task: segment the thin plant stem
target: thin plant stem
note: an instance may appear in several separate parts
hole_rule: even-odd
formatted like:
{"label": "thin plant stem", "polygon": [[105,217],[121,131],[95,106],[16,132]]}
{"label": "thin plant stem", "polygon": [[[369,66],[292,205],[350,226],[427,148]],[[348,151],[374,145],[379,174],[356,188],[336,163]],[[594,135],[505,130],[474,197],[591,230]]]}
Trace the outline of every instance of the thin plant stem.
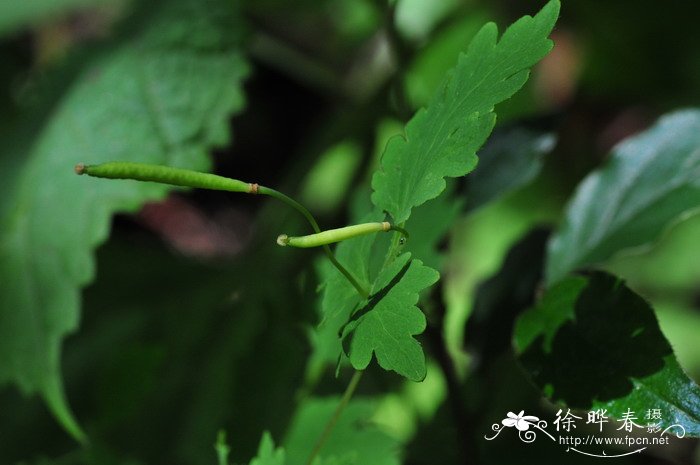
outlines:
{"label": "thin plant stem", "polygon": [[224,430],[220,430],[217,436],[217,440],[214,446],[215,450],[217,454],[218,461],[218,465],[229,465],[228,458],[230,451],[230,446],[226,442],[226,434]]}
{"label": "thin plant stem", "polygon": [[[394,235],[391,242],[390,246],[388,250],[383,264],[382,269],[386,268],[394,259],[400,248],[402,244],[402,237],[399,235]],[[404,228],[403,222],[400,226],[393,226],[393,230],[400,232],[404,238],[408,238],[408,232]]]}
{"label": "thin plant stem", "polygon": [[[283,202],[299,211],[308,221],[315,233],[321,233],[319,225],[311,213],[305,207],[295,200],[288,196],[276,190],[263,186],[258,186],[257,193],[263,195],[267,195]],[[355,288],[362,298],[366,298],[370,295],[355,278],[336,258],[328,245],[324,245],[323,249],[330,261],[345,277]]]}
{"label": "thin plant stem", "polygon": [[[322,448],[339,419],[342,413],[348,404],[362,376],[363,371],[355,371],[341,399],[332,416],[326,424],[313,449],[306,463],[308,465],[312,465],[315,459]],[[258,186],[258,194],[268,195],[288,204],[300,212],[308,221],[316,234],[321,231],[319,226],[312,214],[302,205],[293,199],[282,193],[273,189],[262,186]],[[364,289],[351,274],[336,258],[328,246],[323,244],[324,251],[333,264],[346,278],[355,288],[364,299],[368,298],[369,292]]]}
{"label": "thin plant stem", "polygon": [[305,465],[312,465],[315,459],[328,438],[330,434],[340,417],[343,411],[348,404],[362,376],[363,372],[358,370],[353,375],[340,401],[333,414],[325,426],[323,431],[319,437]]}

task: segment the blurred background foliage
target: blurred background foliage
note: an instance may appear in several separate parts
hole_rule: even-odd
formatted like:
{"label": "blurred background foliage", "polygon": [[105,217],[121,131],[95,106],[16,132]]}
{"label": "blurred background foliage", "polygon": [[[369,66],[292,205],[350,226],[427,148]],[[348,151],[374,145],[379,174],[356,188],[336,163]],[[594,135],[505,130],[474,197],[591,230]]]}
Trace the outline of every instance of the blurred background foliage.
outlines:
{"label": "blurred background foliage", "polygon": [[[80,329],[63,342],[62,369],[69,401],[92,443],[84,450],[62,431],[38,397],[24,397],[10,384],[0,389],[0,462],[33,464],[110,463],[149,464],[215,464],[213,442],[220,427],[229,433],[232,463],[248,463],[265,429],[295,457],[315,440],[315,428],[302,422],[322,405],[309,406],[309,396],[336,395],[347,384],[348,372],[335,379],[333,367],[307,362],[318,297],[313,252],[281,249],[273,245],[276,234],[304,227],[282,204],[198,190],[174,193],[160,201],[146,203],[137,213],[114,216],[110,237],[98,250],[95,280],[84,289]],[[368,414],[394,445],[402,444],[402,464],[584,461],[542,442],[530,446],[481,439],[506,411],[553,412],[515,363],[505,325],[479,313],[486,280],[497,273],[508,251],[518,242],[524,250],[541,251],[548,229],[559,221],[564,204],[578,181],[602,162],[616,142],[647,127],[661,112],[698,104],[700,97],[700,41],[694,17],[684,6],[661,6],[654,1],[565,0],[553,38],[557,44],[521,92],[498,108],[499,126],[485,149],[511,154],[513,165],[489,167],[492,177],[478,174],[453,186],[444,216],[452,227],[437,249],[422,252],[441,265],[442,280],[427,311],[430,327],[422,339],[430,358],[427,380],[419,385],[372,367],[359,388],[357,410]],[[245,110],[230,120],[231,141],[212,153],[215,173],[267,184],[298,197],[314,211],[326,228],[347,224],[357,192],[367,192],[369,177],[388,138],[401,131],[402,123],[428,101],[441,78],[485,20],[496,20],[501,27],[541,7],[537,1],[421,0],[374,1],[370,0],[250,0],[239,5],[241,50],[253,69],[244,84]],[[34,0],[0,5],[0,131],[6,144],[15,139],[18,121],[29,120],[38,129],[50,115],[51,101],[58,101],[85,59],[139,25],[139,2],[122,0]],[[661,327],[689,376],[700,381],[700,218],[690,216],[668,231],[656,246],[617,257],[606,265],[654,304]],[[615,463],[700,463],[696,441],[687,441]],[[0,183],[11,184],[16,152],[2,151]],[[492,199],[492,182],[513,186],[507,194]],[[353,443],[354,439],[341,428],[333,444]],[[66,168],[91,157],[88,150],[66,161]],[[535,252],[527,263],[542,261]]]}

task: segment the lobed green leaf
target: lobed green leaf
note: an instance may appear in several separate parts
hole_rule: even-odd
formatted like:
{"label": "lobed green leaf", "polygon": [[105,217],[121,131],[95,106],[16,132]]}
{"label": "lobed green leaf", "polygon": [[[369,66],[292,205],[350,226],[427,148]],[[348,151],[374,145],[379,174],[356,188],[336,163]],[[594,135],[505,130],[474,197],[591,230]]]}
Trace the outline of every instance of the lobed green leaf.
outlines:
{"label": "lobed green leaf", "polygon": [[[383,263],[377,263],[376,256],[383,260],[387,244],[384,236],[379,237],[375,235],[356,238],[340,243],[336,249],[336,256],[358,279],[365,288],[372,290],[374,295],[364,301],[357,292],[337,270],[324,261],[318,269],[324,286],[320,306],[322,321],[310,335],[314,349],[309,365],[310,373],[318,374],[324,365],[336,363],[343,352],[339,332],[346,326],[354,329],[356,321],[350,322],[351,316],[357,312],[370,313],[370,320],[374,321],[376,311],[384,309],[384,305],[367,307],[377,302],[388,282],[395,278],[400,270],[391,265],[391,270],[382,268]],[[460,202],[435,201],[417,210],[417,214],[410,219],[411,237],[405,247],[414,253],[418,253],[432,264],[438,264],[441,258],[434,250],[436,244],[448,229],[460,206]],[[420,355],[415,351],[417,342],[411,336],[395,348],[399,351],[394,353],[393,347],[384,347],[393,361],[384,360],[384,368],[403,373],[412,373],[408,378],[421,380],[425,371],[425,359],[419,346]],[[400,363],[403,347],[410,347],[414,356],[409,363]],[[415,306],[415,301],[404,308],[406,314],[419,318],[416,313],[423,315]],[[361,221],[377,221],[383,217],[377,211],[356,220]],[[381,344],[385,336],[377,333],[367,340],[371,345]],[[400,327],[404,322],[398,320],[399,326],[395,328],[393,320],[383,322],[389,324],[391,333],[404,331]],[[424,265],[418,260],[414,260],[416,266],[437,275],[436,271]],[[402,283],[405,273],[398,277]],[[348,351],[351,356],[354,349],[349,347]],[[436,214],[444,214],[439,219]],[[405,283],[398,288],[403,290]],[[416,323],[415,328],[422,326]],[[416,364],[409,368],[410,363]]]}
{"label": "lobed green leaf", "polygon": [[[362,300],[357,291],[340,272],[325,259],[319,265],[320,282],[324,283],[320,301],[320,323],[311,333],[311,340],[313,349],[308,368],[312,373],[319,374],[325,365],[337,363],[342,353],[341,341],[338,333]],[[369,264],[373,246],[376,240],[376,236],[368,235],[341,242],[335,249],[335,256],[355,277],[365,289],[369,289],[373,280],[370,269]],[[373,221],[382,219],[382,215],[375,213],[364,216],[363,220]]]}
{"label": "lobed green leaf", "polygon": [[411,253],[404,253],[381,272],[373,286],[372,293],[365,305],[353,314],[343,334],[347,347],[346,352],[354,368],[361,370],[368,366],[374,353],[380,366],[386,370],[392,370],[414,381],[422,381],[426,376],[425,357],[419,342],[412,336],[420,334],[425,330],[426,324],[425,316],[417,306],[419,292],[437,282],[439,275],[434,269],[424,266],[420,260],[411,260]]}
{"label": "lobed green leaf", "polygon": [[60,349],[63,336],[75,330],[79,321],[80,287],[88,283],[94,275],[92,248],[106,239],[112,212],[132,210],[145,201],[162,197],[169,188],[151,183],[112,183],[76,176],[72,168],[77,161],[102,162],[116,159],[147,162],[204,170],[210,165],[205,153],[210,147],[228,142],[228,118],[243,107],[241,81],[248,69],[238,51],[239,24],[232,4],[221,0],[174,0],[150,6],[142,28],[132,31],[131,36],[104,50],[86,64],[42,124],[31,121],[26,139],[3,147],[0,160],[12,168],[1,172],[4,178],[0,188],[0,346],[0,383],[14,381],[26,394],[40,392],[55,415],[75,437],[83,437],[65,402],[60,373]]}
{"label": "lobed green leaf", "polygon": [[493,22],[484,26],[472,41],[466,54],[460,56],[457,65],[447,76],[442,87],[426,109],[419,110],[406,126],[404,136],[396,136],[390,140],[383,155],[380,170],[375,173],[372,182],[374,204],[391,215],[396,223],[402,223],[408,219],[413,208],[439,195],[445,188],[445,177],[460,177],[472,171],[477,163],[476,152],[490,134],[495,124],[494,106],[512,96],[527,80],[530,68],[548,53],[553,43],[547,38],[559,14],[559,1],[552,0],[535,17],[525,16],[517,21],[497,40],[498,30]]}
{"label": "lobed green leaf", "polygon": [[[397,136],[389,140],[383,156],[381,169],[374,173],[372,202],[392,215],[396,223],[405,223],[414,208],[438,196],[446,187],[445,177],[462,176],[473,169],[477,160],[475,153],[489,135],[495,123],[494,105],[508,98],[521,87],[527,78],[530,68],[553,47],[548,37],[558,15],[559,3],[552,0],[538,15],[521,19],[511,26],[498,43],[496,26],[488,23],[475,37],[467,53],[460,57],[457,67],[449,73],[444,85],[427,110],[420,110],[406,126],[406,138]],[[315,348],[310,365],[312,372],[318,372],[318,366],[338,356],[340,345],[336,332],[341,329],[350,363],[357,369],[366,369],[374,353],[381,366],[414,380],[422,380],[425,375],[425,358],[419,343],[413,337],[425,330],[425,318],[416,305],[419,292],[437,281],[439,273],[416,260],[410,262],[410,254],[389,258],[384,266],[374,267],[377,256],[383,258],[386,253],[379,240],[370,237],[348,241],[338,246],[337,257],[367,288],[371,284],[374,294],[364,303],[338,273],[327,267],[321,269],[326,281],[322,303],[323,321],[311,338]],[[439,265],[439,257],[432,249],[445,233],[461,206],[457,203],[448,206],[444,200],[426,205],[416,224],[417,238],[412,237],[407,248],[418,253],[433,265]],[[362,221],[382,221],[382,215],[377,212]],[[533,151],[536,155],[547,150],[546,146]],[[505,183],[516,184],[523,179],[518,178]],[[407,226],[412,235],[415,228]],[[418,238],[425,243],[414,244]]]}

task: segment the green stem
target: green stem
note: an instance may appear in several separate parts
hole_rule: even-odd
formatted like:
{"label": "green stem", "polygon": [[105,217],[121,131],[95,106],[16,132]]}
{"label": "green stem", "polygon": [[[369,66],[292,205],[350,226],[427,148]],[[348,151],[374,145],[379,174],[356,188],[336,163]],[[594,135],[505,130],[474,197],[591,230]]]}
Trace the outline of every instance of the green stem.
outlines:
{"label": "green stem", "polygon": [[[407,230],[405,229],[401,226],[394,225],[392,224],[389,229],[393,231],[399,232],[403,237],[404,240],[408,240],[410,236]],[[399,243],[400,243],[401,238],[398,239]]]}
{"label": "green stem", "polygon": [[[258,186],[257,191],[259,194],[271,196],[285,203],[299,211],[308,221],[315,233],[320,233],[321,229],[312,214],[302,205],[290,197],[276,190],[262,186]],[[361,284],[354,277],[336,258],[328,245],[323,245],[323,249],[330,261],[345,277],[353,286],[361,296],[365,299],[369,296],[369,292],[363,288]]]}
{"label": "green stem", "polygon": [[228,458],[230,451],[230,446],[226,442],[226,434],[224,430],[220,430],[217,436],[217,440],[214,446],[215,450],[217,454],[218,461],[218,465],[229,465]]}
{"label": "green stem", "polygon": [[[392,239],[391,244],[388,250],[383,264],[382,269],[386,268],[394,259],[402,243],[401,241],[402,237],[401,235],[395,235]],[[403,222],[400,226],[393,226],[393,230],[400,232],[404,238],[408,238],[408,232],[403,228],[404,224]]]}
{"label": "green stem", "polygon": [[328,438],[335,425],[339,419],[343,411],[349,402],[362,376],[363,371],[356,371],[350,381],[341,399],[332,416],[326,424],[324,429],[316,443],[305,465],[312,465],[315,459]]}

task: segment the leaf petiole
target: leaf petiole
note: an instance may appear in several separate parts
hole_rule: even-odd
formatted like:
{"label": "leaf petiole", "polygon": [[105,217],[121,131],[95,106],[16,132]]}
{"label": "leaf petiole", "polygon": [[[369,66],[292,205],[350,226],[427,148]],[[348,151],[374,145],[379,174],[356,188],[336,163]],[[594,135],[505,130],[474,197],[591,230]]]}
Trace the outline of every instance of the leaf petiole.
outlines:
{"label": "leaf petiole", "polygon": [[343,411],[348,404],[358,385],[363,373],[363,370],[357,370],[353,375],[340,401],[333,414],[326,424],[323,431],[317,441],[305,465],[313,465],[315,459],[325,443]]}

